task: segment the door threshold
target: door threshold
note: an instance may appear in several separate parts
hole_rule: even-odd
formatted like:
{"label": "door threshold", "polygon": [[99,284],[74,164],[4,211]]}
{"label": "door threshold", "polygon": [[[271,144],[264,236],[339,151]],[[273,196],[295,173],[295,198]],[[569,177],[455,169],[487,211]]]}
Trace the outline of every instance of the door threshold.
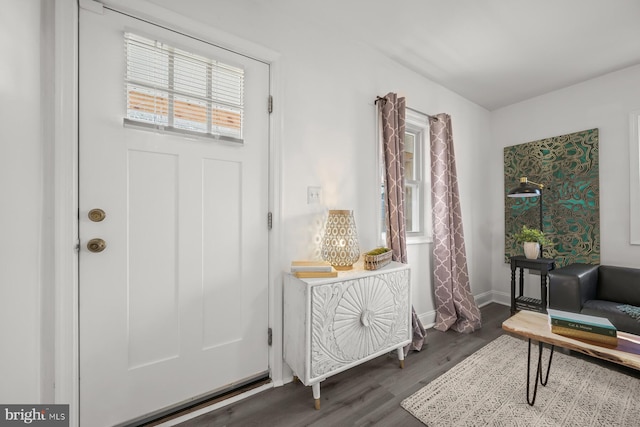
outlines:
{"label": "door threshold", "polygon": [[261,391],[274,387],[271,378],[260,378],[233,389],[225,392],[203,397],[193,402],[184,405],[160,416],[126,425],[126,427],[165,427],[172,426],[196,417],[203,414],[251,396]]}

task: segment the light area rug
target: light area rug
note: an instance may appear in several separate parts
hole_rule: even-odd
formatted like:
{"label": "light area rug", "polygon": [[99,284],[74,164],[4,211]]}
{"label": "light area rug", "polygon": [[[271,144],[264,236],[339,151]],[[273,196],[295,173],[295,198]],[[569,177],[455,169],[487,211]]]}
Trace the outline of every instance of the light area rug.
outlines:
{"label": "light area rug", "polygon": [[[640,379],[598,365],[557,351],[553,355],[550,376],[546,388],[539,385],[535,405],[529,406],[526,400],[527,341],[503,335],[476,352],[414,394],[401,402],[402,407],[428,426],[599,426],[640,426]],[[533,376],[537,365],[538,345],[532,342],[531,386],[533,390]],[[543,366],[546,371],[549,349],[546,344],[543,356]]]}

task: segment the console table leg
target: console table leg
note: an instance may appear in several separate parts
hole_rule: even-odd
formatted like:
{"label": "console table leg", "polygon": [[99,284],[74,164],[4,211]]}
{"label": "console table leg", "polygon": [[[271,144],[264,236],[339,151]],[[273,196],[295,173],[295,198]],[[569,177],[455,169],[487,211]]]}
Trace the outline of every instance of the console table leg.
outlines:
{"label": "console table leg", "polygon": [[314,400],[314,406],[316,410],[320,410],[320,383],[317,383],[312,385],[312,389]]}
{"label": "console table leg", "polygon": [[512,261],[511,272],[511,315],[514,315],[516,312],[516,268]]}
{"label": "console table leg", "polygon": [[524,269],[525,268],[521,267],[519,269],[519,296],[523,296],[524,294]]}
{"label": "console table leg", "polygon": [[538,361],[535,376],[535,383],[532,396],[530,396],[530,376],[531,354],[531,338],[528,341],[527,379],[527,402],[530,406],[534,405],[537,393],[538,381],[543,386],[547,386],[554,349],[554,345],[551,345],[549,359],[547,369],[544,380],[543,381],[542,362],[542,355],[544,346],[543,342],[539,342]]}
{"label": "console table leg", "polygon": [[541,312],[543,313],[547,313],[547,276],[548,275],[543,272],[541,275]]}
{"label": "console table leg", "polygon": [[397,353],[399,361],[399,365],[401,369],[404,369],[404,347],[401,347],[397,349]]}

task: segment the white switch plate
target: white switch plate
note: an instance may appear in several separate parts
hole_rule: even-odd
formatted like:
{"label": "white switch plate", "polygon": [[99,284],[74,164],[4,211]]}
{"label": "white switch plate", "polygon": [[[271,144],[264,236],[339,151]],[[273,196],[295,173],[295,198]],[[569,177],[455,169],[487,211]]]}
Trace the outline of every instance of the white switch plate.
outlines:
{"label": "white switch plate", "polygon": [[321,201],[322,192],[322,188],[320,187],[314,187],[311,186],[307,187],[307,203],[310,204],[319,204]]}

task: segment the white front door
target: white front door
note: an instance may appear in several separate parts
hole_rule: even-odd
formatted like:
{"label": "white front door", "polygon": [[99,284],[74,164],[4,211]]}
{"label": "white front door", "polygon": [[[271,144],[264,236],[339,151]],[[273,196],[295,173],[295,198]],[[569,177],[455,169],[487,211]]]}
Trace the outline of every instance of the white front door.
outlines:
{"label": "white front door", "polygon": [[[136,419],[236,384],[245,379],[268,374],[268,119],[267,107],[269,71],[268,65],[109,10],[100,14],[80,9],[79,161],[80,287],[80,417],[82,426],[112,425]],[[125,30],[245,69],[244,144],[230,143],[138,129],[122,126],[126,111],[124,82],[125,59],[123,35]],[[87,245],[91,239],[103,239],[107,247],[101,252],[91,252]],[[88,212],[100,208],[105,214],[103,221],[90,220]]]}

